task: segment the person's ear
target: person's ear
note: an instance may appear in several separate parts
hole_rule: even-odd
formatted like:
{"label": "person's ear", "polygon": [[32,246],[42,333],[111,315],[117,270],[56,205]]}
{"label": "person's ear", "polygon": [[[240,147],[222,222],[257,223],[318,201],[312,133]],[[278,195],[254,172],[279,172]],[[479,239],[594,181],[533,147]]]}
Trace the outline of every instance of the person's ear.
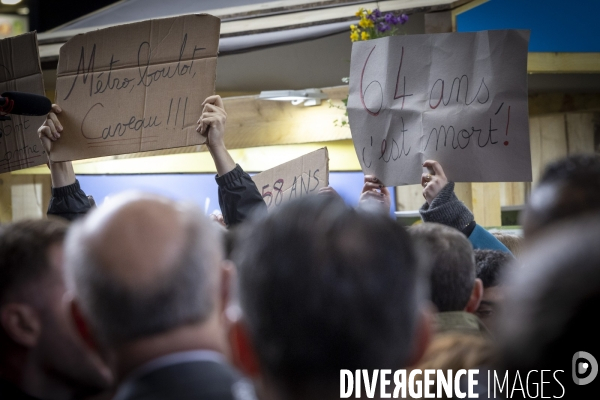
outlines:
{"label": "person's ear", "polygon": [[42,329],[42,324],[40,316],[36,310],[28,304],[22,303],[7,303],[0,310],[0,322],[7,335],[15,342],[26,347],[31,348],[36,346],[40,337]]}
{"label": "person's ear", "polygon": [[480,278],[475,279],[475,280],[471,295],[467,304],[464,311],[470,313],[475,313],[479,307],[484,291],[483,284]]}
{"label": "person's ear", "polygon": [[432,339],[433,333],[433,318],[435,306],[431,304],[421,308],[418,318],[412,349],[413,350],[407,366],[412,366],[418,363],[425,353]]}
{"label": "person's ear", "polygon": [[239,318],[237,321],[233,322],[231,328],[229,336],[230,345],[232,353],[232,363],[247,376],[250,378],[257,378],[261,375],[260,372],[259,362],[251,342],[247,327]]}

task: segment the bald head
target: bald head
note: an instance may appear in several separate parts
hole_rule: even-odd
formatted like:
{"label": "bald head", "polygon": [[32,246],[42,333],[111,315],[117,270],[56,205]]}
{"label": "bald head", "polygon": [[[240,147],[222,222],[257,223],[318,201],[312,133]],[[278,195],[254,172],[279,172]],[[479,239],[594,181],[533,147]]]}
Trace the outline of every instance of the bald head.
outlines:
{"label": "bald head", "polygon": [[81,243],[89,248],[89,254],[98,261],[98,266],[104,269],[104,273],[109,274],[127,286],[136,287],[156,284],[176,266],[185,245],[185,232],[186,228],[184,216],[173,203],[159,198],[147,198],[143,197],[118,206],[99,215],[96,221],[85,225],[82,234]]}
{"label": "bald head", "polygon": [[125,342],[141,337],[170,330],[186,324],[200,322],[208,317],[214,309],[217,294],[216,283],[222,254],[220,237],[208,219],[195,207],[176,203],[161,197],[137,194],[114,198],[110,204],[99,208],[73,227],[67,238],[66,253],[66,264],[71,288],[75,293],[86,316],[98,336],[109,344]]}

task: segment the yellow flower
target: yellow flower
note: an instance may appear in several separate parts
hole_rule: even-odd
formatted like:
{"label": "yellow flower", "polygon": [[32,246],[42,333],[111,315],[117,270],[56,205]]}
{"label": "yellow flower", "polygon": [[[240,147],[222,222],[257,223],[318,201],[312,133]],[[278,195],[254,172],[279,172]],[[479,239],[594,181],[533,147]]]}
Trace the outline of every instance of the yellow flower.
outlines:
{"label": "yellow flower", "polygon": [[351,25],[350,28],[352,31],[357,30],[357,26],[355,25]]}
{"label": "yellow flower", "polygon": [[361,40],[368,40],[370,37],[369,33],[363,31],[361,34]]}
{"label": "yellow flower", "polygon": [[373,21],[364,17],[359,21],[359,26],[365,29],[368,28],[370,28],[374,26]]}
{"label": "yellow flower", "polygon": [[364,8],[361,7],[355,14],[355,16],[359,17],[363,17],[362,16],[364,12]]}
{"label": "yellow flower", "polygon": [[354,42],[359,40],[359,36],[358,31],[356,31],[356,30],[352,32],[350,36],[351,41]]}

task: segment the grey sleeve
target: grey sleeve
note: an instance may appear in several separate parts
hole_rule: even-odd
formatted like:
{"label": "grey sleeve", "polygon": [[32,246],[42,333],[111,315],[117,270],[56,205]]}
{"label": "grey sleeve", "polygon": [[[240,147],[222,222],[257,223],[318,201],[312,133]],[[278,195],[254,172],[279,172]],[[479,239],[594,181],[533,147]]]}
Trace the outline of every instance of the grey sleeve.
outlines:
{"label": "grey sleeve", "polygon": [[474,217],[470,210],[457,198],[454,192],[454,182],[448,182],[433,200],[431,204],[425,203],[419,211],[424,222],[437,222],[454,228],[462,231],[474,221]]}

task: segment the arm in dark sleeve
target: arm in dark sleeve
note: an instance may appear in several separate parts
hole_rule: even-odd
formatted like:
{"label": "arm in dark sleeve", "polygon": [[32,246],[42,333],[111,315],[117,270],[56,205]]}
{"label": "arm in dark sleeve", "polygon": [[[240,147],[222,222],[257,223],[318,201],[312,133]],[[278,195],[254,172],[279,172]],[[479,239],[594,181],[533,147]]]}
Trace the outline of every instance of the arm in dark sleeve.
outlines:
{"label": "arm in dark sleeve", "polygon": [[267,213],[267,207],[255,184],[247,173],[243,171],[237,163],[236,168],[221,176],[216,176],[216,181],[219,187],[218,191],[219,203],[227,227],[235,225],[243,221],[253,212],[260,213]]}
{"label": "arm in dark sleeve", "polygon": [[425,203],[419,211],[424,222],[437,222],[454,228],[464,233],[468,238],[472,244],[474,249],[482,249],[497,250],[509,253],[511,252],[494,236],[475,222],[474,217],[470,210],[457,198],[454,192],[454,182],[448,182],[433,200],[431,204]]}
{"label": "arm in dark sleeve", "polygon": [[91,207],[89,199],[81,189],[78,181],[77,180],[72,184],[67,186],[56,188],[52,188],[52,195],[47,212],[47,216],[57,216],[72,221],[86,214]]}

